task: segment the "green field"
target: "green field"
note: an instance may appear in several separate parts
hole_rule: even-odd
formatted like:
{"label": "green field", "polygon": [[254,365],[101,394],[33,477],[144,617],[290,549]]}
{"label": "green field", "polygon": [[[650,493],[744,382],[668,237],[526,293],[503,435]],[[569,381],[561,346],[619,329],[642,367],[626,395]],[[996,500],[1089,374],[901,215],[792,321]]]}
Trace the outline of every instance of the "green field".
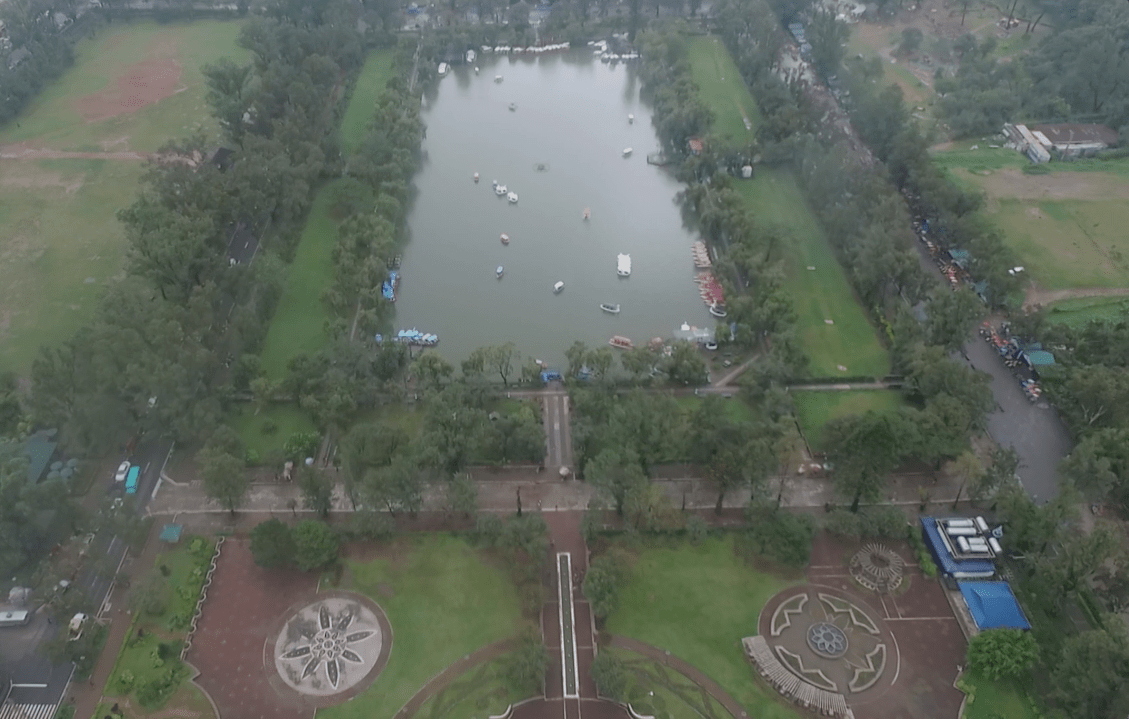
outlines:
{"label": "green field", "polygon": [[507,654],[498,659],[474,667],[426,701],[412,717],[412,719],[485,719],[489,716],[502,714],[510,704],[529,698],[529,694],[517,691],[504,678],[505,666],[513,654]]}
{"label": "green field", "polygon": [[966,705],[961,719],[994,719],[999,716],[1009,719],[1037,719],[1041,716],[1034,706],[1028,694],[1013,681],[992,681],[976,675],[968,674],[961,678],[961,683],[971,690],[973,697]]}
{"label": "green field", "polygon": [[704,692],[689,678],[639,654],[619,648],[601,649],[601,653],[608,652],[621,661],[627,675],[625,698],[637,713],[667,719],[731,719],[730,715],[721,703]]}
{"label": "green field", "polygon": [[125,238],[114,213],[132,203],[142,171],[141,163],[88,160],[0,160],[0,371],[27,372],[41,344],[57,345],[72,335],[87,319],[108,284],[120,276]]}
{"label": "green field", "polygon": [[[795,241],[786,246],[785,268],[798,317],[798,327],[805,349],[811,360],[811,373],[817,377],[884,375],[889,371],[889,357],[853,294],[843,269],[836,260],[822,228],[802,194],[791,171],[758,167],[755,179],[737,184],[758,222],[783,227]],[[693,79],[700,86],[702,99],[709,104],[715,115],[715,130],[722,136],[744,138],[753,134],[744,127],[748,117],[755,128],[761,117],[724,44],[714,38],[695,37],[688,40]]]}
{"label": "green field", "polygon": [[823,451],[823,430],[829,421],[843,417],[872,411],[881,412],[892,412],[905,403],[900,392],[893,390],[859,390],[857,391],[793,391],[792,395],[797,418],[809,447],[815,451]]}
{"label": "green field", "polygon": [[431,678],[460,657],[489,644],[519,634],[523,626],[516,589],[502,566],[486,561],[483,555],[462,539],[444,533],[401,537],[383,553],[385,557],[366,561],[346,560],[346,572],[341,587],[369,595],[382,606],[395,632],[389,663],[371,687],[350,702],[317,711],[320,719],[390,719]]}
{"label": "green field", "polygon": [[392,75],[393,50],[389,48],[370,53],[359,75],[340,129],[343,153],[347,155],[356,152],[373,117],[373,111],[376,101],[385,88]]}
{"label": "green field", "polygon": [[784,228],[793,241],[785,246],[785,270],[798,321],[797,328],[811,362],[810,373],[817,377],[854,376],[881,376],[889,373],[890,363],[888,353],[855,296],[842,267],[837,260],[819,223],[789,170],[758,168],[755,179],[739,183],[737,187],[760,222]]}
{"label": "green field", "polygon": [[337,227],[330,215],[334,187],[341,179],[322,186],[314,200],[293,261],[289,267],[285,289],[268,332],[261,355],[263,372],[273,380],[279,381],[285,378],[289,361],[299,354],[314,354],[324,347],[327,339],[325,327],[330,315],[322,297],[323,293],[332,286],[335,277],[332,252],[337,240]]}
{"label": "green field", "polygon": [[[101,29],[93,39],[83,40],[76,47],[76,62],[58,81],[45,88],[17,120],[0,130],[0,144],[24,142],[57,150],[92,151],[155,151],[171,139],[187,136],[202,130],[214,138],[219,131],[205,100],[206,89],[200,67],[225,56],[241,62],[249,53],[235,45],[241,22],[208,20],[191,23],[161,24],[150,22],[115,24]],[[166,96],[137,110],[106,118],[83,114],[83,106],[95,93],[120,94],[119,79],[125,87],[122,105],[132,105],[135,98],[129,97],[129,87],[138,83],[132,76],[154,69],[163,63],[168,76]]]}
{"label": "green field", "polygon": [[[247,448],[257,453],[261,461],[268,462],[272,453],[281,452],[286,441],[295,433],[316,431],[316,427],[309,415],[293,404],[272,404],[258,414],[254,414],[254,409],[249,403],[238,404],[229,415],[229,422]],[[272,425],[276,428],[272,431],[263,431]]]}
{"label": "green field", "polygon": [[745,87],[739,72],[728,51],[718,38],[698,36],[688,38],[688,56],[694,81],[698,84],[701,98],[713,110],[715,117],[713,131],[717,136],[743,144],[753,140],[755,128],[763,122],[759,109]]}
{"label": "green field", "polygon": [[737,556],[732,536],[708,538],[697,546],[681,544],[666,546],[656,543],[643,550],[633,564],[630,579],[620,592],[619,608],[608,618],[607,628],[610,633],[637,639],[661,648],[698,668],[718,683],[757,719],[798,719],[799,715],[772,691],[755,679],[755,672],[744,657],[740,639],[756,633],[759,612],[769,598],[789,585],[788,581],[755,570]]}
{"label": "green field", "polygon": [[1112,321],[1123,318],[1129,317],[1129,298],[1123,297],[1092,297],[1066,300],[1054,303],[1047,311],[1046,316],[1049,322],[1056,324],[1062,324],[1073,327],[1081,327],[1092,321]]}

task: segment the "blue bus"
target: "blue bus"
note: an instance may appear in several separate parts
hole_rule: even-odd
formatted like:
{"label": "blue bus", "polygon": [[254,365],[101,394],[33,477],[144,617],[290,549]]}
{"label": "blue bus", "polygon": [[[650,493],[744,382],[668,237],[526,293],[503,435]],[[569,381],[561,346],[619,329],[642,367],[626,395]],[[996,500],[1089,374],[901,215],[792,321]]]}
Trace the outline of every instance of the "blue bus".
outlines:
{"label": "blue bus", "polygon": [[127,475],[125,486],[125,490],[126,494],[136,494],[138,487],[138,483],[141,467],[134,465],[136,466],[131,467]]}

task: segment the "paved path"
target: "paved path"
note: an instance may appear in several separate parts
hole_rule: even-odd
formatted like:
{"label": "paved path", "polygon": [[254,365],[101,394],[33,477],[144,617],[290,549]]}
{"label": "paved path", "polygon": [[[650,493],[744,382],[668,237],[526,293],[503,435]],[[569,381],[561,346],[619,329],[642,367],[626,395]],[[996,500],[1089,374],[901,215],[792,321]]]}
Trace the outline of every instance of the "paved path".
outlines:
{"label": "paved path", "polygon": [[695,667],[666,651],[634,639],[613,635],[610,641],[610,646],[635,652],[674,669],[688,678],[709,694],[719,703],[736,719],[742,719],[749,716],[743,707],[719,685]]}
{"label": "paved path", "polygon": [[564,391],[552,391],[540,394],[542,407],[544,427],[546,437],[547,451],[545,466],[555,472],[560,467],[573,467],[573,456],[571,438],[571,426],[570,399]]}

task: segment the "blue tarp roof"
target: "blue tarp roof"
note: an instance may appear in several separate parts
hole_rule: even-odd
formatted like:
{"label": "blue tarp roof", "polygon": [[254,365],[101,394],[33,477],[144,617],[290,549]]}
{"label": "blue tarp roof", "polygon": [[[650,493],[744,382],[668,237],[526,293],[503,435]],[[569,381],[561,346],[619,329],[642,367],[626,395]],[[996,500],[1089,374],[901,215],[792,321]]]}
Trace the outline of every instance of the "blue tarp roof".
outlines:
{"label": "blue tarp roof", "polygon": [[179,524],[165,524],[162,528],[159,538],[162,541],[171,543],[175,543],[179,541],[182,533],[183,525]]}
{"label": "blue tarp roof", "polygon": [[944,574],[959,578],[964,577],[990,577],[994,575],[996,569],[992,560],[980,559],[958,560],[953,557],[939,531],[937,527],[937,520],[931,517],[924,516],[920,519],[923,531],[924,539],[934,559]]}
{"label": "blue tarp roof", "polygon": [[1032,366],[1047,366],[1055,364],[1055,359],[1052,353],[1044,350],[1025,350],[1025,354]]}
{"label": "blue tarp roof", "polygon": [[958,586],[979,629],[983,630],[999,628],[1009,628],[1027,630],[1031,627],[1007,582],[995,581],[991,582],[957,582]]}

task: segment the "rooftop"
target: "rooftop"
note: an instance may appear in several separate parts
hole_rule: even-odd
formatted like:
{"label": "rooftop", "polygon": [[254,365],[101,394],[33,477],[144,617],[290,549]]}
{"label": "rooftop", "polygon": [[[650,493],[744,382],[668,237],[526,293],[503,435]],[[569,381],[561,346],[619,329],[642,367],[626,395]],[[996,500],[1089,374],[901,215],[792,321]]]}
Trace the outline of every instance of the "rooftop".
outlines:
{"label": "rooftop", "polygon": [[1007,582],[993,581],[991,582],[957,582],[958,586],[974,620],[980,630],[1007,628],[1029,630],[1031,626]]}
{"label": "rooftop", "polygon": [[1107,126],[1094,124],[1048,124],[1031,126],[1030,130],[1042,133],[1053,145],[1063,145],[1101,143],[1107,145],[1115,145],[1118,141],[1118,133]]}

